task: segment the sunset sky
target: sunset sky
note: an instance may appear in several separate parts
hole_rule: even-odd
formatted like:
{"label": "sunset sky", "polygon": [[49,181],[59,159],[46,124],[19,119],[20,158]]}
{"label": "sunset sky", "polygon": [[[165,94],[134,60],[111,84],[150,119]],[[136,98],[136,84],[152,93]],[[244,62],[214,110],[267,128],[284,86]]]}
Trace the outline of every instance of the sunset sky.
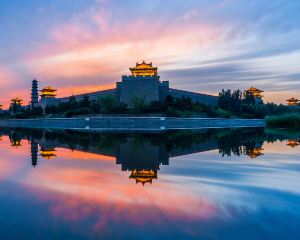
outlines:
{"label": "sunset sky", "polygon": [[300,97],[300,1],[296,0],[250,0],[150,0],[21,0],[2,0],[0,4],[0,84],[1,90],[0,103],[7,105],[12,97],[18,96],[24,99],[24,103],[29,102],[31,79],[37,78],[41,87],[49,84],[58,89],[59,97],[115,87],[115,81],[120,81],[122,75],[129,74],[128,67],[142,60],[154,63],[158,68],[161,79],[170,81],[170,87],[217,95],[222,88],[243,89],[254,86],[265,91],[265,100],[282,103],[289,97]]}

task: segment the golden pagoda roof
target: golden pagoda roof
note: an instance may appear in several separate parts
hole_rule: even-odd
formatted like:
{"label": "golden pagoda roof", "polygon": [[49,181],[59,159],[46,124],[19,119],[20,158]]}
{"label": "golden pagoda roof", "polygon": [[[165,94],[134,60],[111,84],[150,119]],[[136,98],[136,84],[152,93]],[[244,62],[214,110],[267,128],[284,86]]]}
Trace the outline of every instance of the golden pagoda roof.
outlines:
{"label": "golden pagoda roof", "polygon": [[157,67],[153,67],[151,61],[149,64],[144,61],[141,63],[139,63],[137,62],[135,67],[131,67],[129,68],[133,76],[157,76]]}
{"label": "golden pagoda roof", "polygon": [[55,152],[56,153],[55,149],[42,149],[40,152],[40,156],[41,156],[46,159],[49,160],[50,160],[55,157],[56,157],[56,156]]}
{"label": "golden pagoda roof", "polygon": [[291,140],[287,140],[287,145],[293,148],[300,145],[300,140],[294,139],[289,139]]}
{"label": "golden pagoda roof", "polygon": [[250,93],[255,92],[261,92],[259,93],[263,92],[265,92],[254,87],[251,87],[247,90],[244,91],[248,92],[252,92]]}
{"label": "golden pagoda roof", "polygon": [[157,171],[151,170],[132,170],[132,172],[129,178],[132,178],[136,180],[136,183],[142,183],[143,185],[148,182],[151,183],[153,179],[157,179]]}
{"label": "golden pagoda roof", "polygon": [[17,97],[12,99],[11,98],[11,102],[16,102],[21,103],[23,100]]}
{"label": "golden pagoda roof", "polygon": [[21,141],[22,140],[13,140],[15,141],[11,141],[11,146],[13,147],[17,147],[15,148],[22,146]]}
{"label": "golden pagoda roof", "polygon": [[285,101],[292,102],[298,102],[300,100],[298,99],[297,99],[293,97]]}
{"label": "golden pagoda roof", "polygon": [[41,91],[42,92],[49,91],[50,92],[54,92],[58,90],[56,89],[55,89],[50,86],[48,86],[44,87]]}
{"label": "golden pagoda roof", "polygon": [[262,148],[255,148],[253,149],[252,149],[248,152],[245,154],[248,156],[253,159],[253,158],[257,158],[259,156],[264,155],[263,152],[264,149]]}
{"label": "golden pagoda roof", "polygon": [[50,86],[48,86],[44,87],[41,91],[40,89],[41,93],[41,96],[56,96],[56,93],[57,89],[55,89]]}

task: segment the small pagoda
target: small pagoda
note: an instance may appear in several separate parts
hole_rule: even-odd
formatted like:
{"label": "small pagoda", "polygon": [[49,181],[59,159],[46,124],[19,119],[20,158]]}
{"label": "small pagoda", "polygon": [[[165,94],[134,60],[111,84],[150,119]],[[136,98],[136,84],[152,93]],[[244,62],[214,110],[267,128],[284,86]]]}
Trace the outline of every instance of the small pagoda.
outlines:
{"label": "small pagoda", "polygon": [[287,100],[285,101],[287,101],[287,105],[292,107],[297,106],[298,106],[300,100],[297,99],[293,97]]}
{"label": "small pagoda", "polygon": [[42,99],[53,98],[55,98],[57,94],[56,93],[57,89],[55,89],[50,86],[47,86],[41,90],[41,94],[40,95]]}
{"label": "small pagoda", "polygon": [[254,87],[251,87],[247,90],[245,90],[245,93],[249,94],[250,96],[254,97],[256,103],[263,103],[263,99],[262,101],[263,96],[262,93],[265,92]]}
{"label": "small pagoda", "polygon": [[246,155],[253,159],[258,157],[262,155],[264,155],[263,152],[264,149],[260,147],[256,147],[258,148],[254,148],[248,151],[247,151]]}
{"label": "small pagoda", "polygon": [[151,170],[132,170],[132,172],[129,178],[131,178],[135,179],[137,184],[141,182],[144,187],[145,183],[149,183],[152,184],[152,180],[155,179],[157,179],[157,171]]}
{"label": "small pagoda", "polygon": [[11,98],[11,103],[17,105],[22,105],[22,102],[23,100],[17,97],[12,99]]}
{"label": "small pagoda", "polygon": [[40,157],[41,156],[47,160],[51,160],[52,158],[56,157],[56,150],[53,148],[49,148],[47,149],[41,149],[40,153]]}
{"label": "small pagoda", "polygon": [[300,140],[296,139],[289,139],[291,140],[287,140],[287,146],[290,146],[292,148],[296,147],[300,145]]}
{"label": "small pagoda", "polygon": [[22,146],[21,141],[20,139],[13,139],[15,140],[11,140],[11,146],[17,148]]}
{"label": "small pagoda", "polygon": [[141,63],[139,63],[137,62],[135,67],[131,67],[129,68],[132,74],[132,76],[157,76],[157,67],[153,67],[151,61],[149,64],[144,61]]}
{"label": "small pagoda", "polygon": [[0,111],[3,110],[3,106],[4,105],[0,104]]}

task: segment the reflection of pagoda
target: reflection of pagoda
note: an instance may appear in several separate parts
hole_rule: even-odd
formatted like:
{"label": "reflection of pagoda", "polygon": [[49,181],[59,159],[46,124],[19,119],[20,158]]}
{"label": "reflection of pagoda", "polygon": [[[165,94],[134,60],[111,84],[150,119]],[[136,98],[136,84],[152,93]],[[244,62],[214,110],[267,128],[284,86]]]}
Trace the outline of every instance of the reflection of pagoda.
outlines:
{"label": "reflection of pagoda", "polygon": [[148,182],[151,184],[153,179],[157,179],[157,170],[132,170],[132,172],[129,178],[132,178],[136,180],[136,183],[142,183],[143,185]]}
{"label": "reflection of pagoda", "polygon": [[38,163],[38,143],[32,139],[31,142],[31,165],[34,167],[36,167]]}
{"label": "reflection of pagoda", "polygon": [[289,139],[291,140],[287,140],[287,145],[293,148],[300,145],[300,140],[294,139]]}
{"label": "reflection of pagoda", "polygon": [[17,148],[21,146],[22,146],[21,141],[21,139],[10,139],[11,143],[11,146]]}
{"label": "reflection of pagoda", "polygon": [[254,148],[246,151],[245,155],[246,155],[253,159],[258,157],[262,155],[264,155],[263,152],[264,149],[260,147],[256,147],[258,148]]}
{"label": "reflection of pagoda", "polygon": [[122,171],[131,171],[129,178],[135,179],[136,183],[142,183],[143,185],[146,183],[152,183],[152,179],[157,179],[157,170],[159,170],[160,165],[169,165],[169,156],[167,151],[164,146],[160,145],[154,145],[147,141],[140,139],[128,138],[126,142],[119,144],[116,155],[117,163],[122,165]]}
{"label": "reflection of pagoda", "polygon": [[56,157],[56,150],[54,148],[50,148],[44,149],[46,148],[41,148],[40,152],[40,156],[41,156],[46,159],[49,160],[50,160],[55,157]]}
{"label": "reflection of pagoda", "polygon": [[253,87],[251,87],[247,90],[245,90],[245,92],[254,98],[256,104],[257,103],[263,103],[262,96],[263,98],[262,92],[265,92],[263,91]]}

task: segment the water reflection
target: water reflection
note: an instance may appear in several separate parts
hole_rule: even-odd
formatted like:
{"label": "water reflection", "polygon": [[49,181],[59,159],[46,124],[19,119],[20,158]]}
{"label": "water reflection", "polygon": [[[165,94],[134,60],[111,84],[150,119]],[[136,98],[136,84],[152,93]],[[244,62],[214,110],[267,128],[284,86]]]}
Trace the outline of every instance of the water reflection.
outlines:
{"label": "water reflection", "polygon": [[38,164],[39,157],[48,160],[54,159],[59,153],[57,149],[66,149],[77,150],[116,158],[116,164],[121,166],[121,171],[130,171],[129,178],[134,179],[136,183],[140,183],[144,185],[148,183],[152,184],[153,180],[158,178],[158,173],[161,165],[169,165],[169,158],[213,150],[217,150],[221,156],[238,156],[245,155],[252,159],[258,158],[264,154],[263,144],[266,142],[271,143],[278,140],[282,141],[286,141],[286,145],[294,148],[300,145],[299,138],[294,138],[299,133],[284,131],[272,131],[261,128],[254,129],[236,129],[208,130],[184,132],[171,132],[167,134],[110,134],[80,133],[72,131],[48,131],[17,129],[2,129],[0,134],[9,136],[12,147],[17,148],[22,147],[22,140],[27,140],[31,146],[31,165],[35,168]]}
{"label": "water reflection", "polygon": [[300,160],[299,132],[279,131],[264,129],[207,130],[192,132],[172,132],[165,134],[96,134],[65,131],[33,131],[18,129],[1,129],[0,156],[0,235],[4,239],[163,239],[299,239],[300,205]]}

